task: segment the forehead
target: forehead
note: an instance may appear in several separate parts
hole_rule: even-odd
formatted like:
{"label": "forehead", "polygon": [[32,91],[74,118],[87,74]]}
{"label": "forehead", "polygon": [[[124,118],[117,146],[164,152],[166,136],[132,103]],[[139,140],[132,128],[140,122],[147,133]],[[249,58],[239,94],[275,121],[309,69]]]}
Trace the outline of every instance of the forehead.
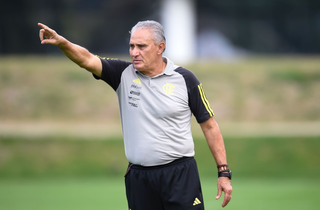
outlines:
{"label": "forehead", "polygon": [[138,29],[134,31],[131,35],[130,39],[130,43],[139,42],[148,42],[153,41],[152,36],[152,31],[149,29]]}

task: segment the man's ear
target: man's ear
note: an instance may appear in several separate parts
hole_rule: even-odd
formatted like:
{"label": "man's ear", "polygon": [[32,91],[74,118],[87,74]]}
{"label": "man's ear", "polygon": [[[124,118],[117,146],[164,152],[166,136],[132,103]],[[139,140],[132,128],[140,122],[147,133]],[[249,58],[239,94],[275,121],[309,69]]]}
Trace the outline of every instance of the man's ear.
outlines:
{"label": "man's ear", "polygon": [[159,55],[163,53],[165,49],[165,43],[164,42],[160,42],[158,45],[158,50],[157,54]]}

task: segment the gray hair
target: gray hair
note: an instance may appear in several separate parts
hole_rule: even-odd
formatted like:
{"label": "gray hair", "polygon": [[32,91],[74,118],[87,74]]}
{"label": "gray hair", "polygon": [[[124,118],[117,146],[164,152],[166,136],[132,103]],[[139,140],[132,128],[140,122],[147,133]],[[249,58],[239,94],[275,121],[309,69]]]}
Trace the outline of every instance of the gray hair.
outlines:
{"label": "gray hair", "polygon": [[159,23],[155,21],[151,20],[147,20],[145,21],[140,21],[134,26],[132,28],[130,32],[130,34],[131,34],[138,29],[148,29],[152,31],[153,33],[153,39],[155,44],[160,44],[158,43],[162,42],[166,43],[166,40],[163,28],[163,26]]}

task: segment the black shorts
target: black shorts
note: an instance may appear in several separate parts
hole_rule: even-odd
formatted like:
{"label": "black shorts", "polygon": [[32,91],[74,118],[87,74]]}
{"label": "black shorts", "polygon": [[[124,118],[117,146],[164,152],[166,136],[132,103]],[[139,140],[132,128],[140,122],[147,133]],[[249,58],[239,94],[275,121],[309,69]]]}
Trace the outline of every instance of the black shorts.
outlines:
{"label": "black shorts", "polygon": [[145,167],[129,164],[127,172],[125,176],[126,194],[128,202],[128,206],[130,210],[204,210],[204,205],[199,175],[196,162],[193,157],[184,157],[168,164],[159,166]]}

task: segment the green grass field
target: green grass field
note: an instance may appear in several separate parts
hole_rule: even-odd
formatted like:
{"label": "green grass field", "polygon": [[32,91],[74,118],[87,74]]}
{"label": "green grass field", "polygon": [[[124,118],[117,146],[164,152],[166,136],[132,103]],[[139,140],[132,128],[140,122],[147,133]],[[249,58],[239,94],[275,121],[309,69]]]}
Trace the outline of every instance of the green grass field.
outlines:
{"label": "green grass field", "polygon": [[[54,210],[77,210],[98,209],[123,210],[127,208],[124,185],[122,178],[100,178],[98,179],[26,179],[14,180],[10,179],[0,180],[0,209],[7,210],[33,210],[37,209]],[[320,180],[311,180],[307,178],[299,179],[238,179],[236,176],[232,182],[234,190],[232,199],[226,209],[243,210],[264,210],[277,209],[281,210],[285,209],[296,210],[314,210],[319,209],[319,202],[318,197],[320,193]],[[215,200],[216,190],[216,178],[203,178],[202,181],[205,205],[206,209],[221,209],[222,198]]]}
{"label": "green grass field", "polygon": [[[99,139],[60,139],[56,137],[48,137],[44,139],[33,139],[17,137],[1,137],[0,142],[0,209],[8,210],[63,209],[69,210],[94,209],[110,209],[114,210],[127,209],[124,187],[123,178],[127,162],[124,156],[122,140],[118,139],[103,140]],[[255,138],[225,138],[229,163],[233,171],[233,178],[232,182],[234,190],[232,201],[225,209],[250,210],[288,209],[293,210],[310,209],[308,210],[318,209],[319,204],[320,184],[319,152],[320,144],[319,137],[277,137],[269,138],[259,137]],[[215,201],[216,189],[216,170],[214,161],[204,139],[195,139],[196,157],[202,182],[206,209],[221,209],[222,199]]]}

